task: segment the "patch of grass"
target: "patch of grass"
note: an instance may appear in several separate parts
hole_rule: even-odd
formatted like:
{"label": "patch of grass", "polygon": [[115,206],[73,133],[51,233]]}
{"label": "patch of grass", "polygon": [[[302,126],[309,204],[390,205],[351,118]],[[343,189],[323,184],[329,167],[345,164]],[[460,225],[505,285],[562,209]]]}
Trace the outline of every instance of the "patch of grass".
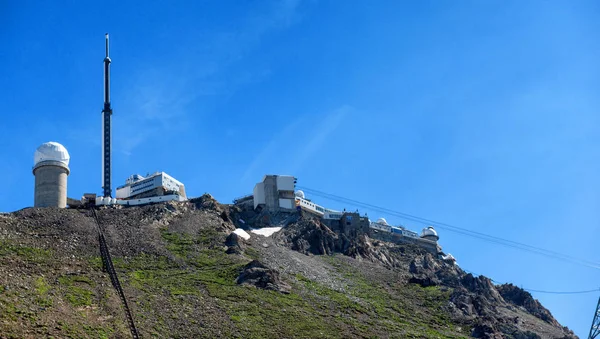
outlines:
{"label": "patch of grass", "polygon": [[251,247],[247,247],[244,251],[244,254],[250,258],[253,259],[258,260],[260,257],[260,253],[255,249]]}
{"label": "patch of grass", "polygon": [[340,332],[334,323],[326,321],[321,316],[314,308],[310,301],[306,300],[296,293],[284,294],[273,291],[238,285],[221,285],[208,283],[207,289],[211,297],[216,298],[221,306],[227,313],[245,338],[259,338],[296,337],[300,336],[308,338],[340,338]]}
{"label": "patch of grass", "polygon": [[37,293],[41,296],[43,296],[47,294],[50,288],[50,286],[44,277],[41,276],[35,279],[34,285]]}
{"label": "patch of grass", "polygon": [[360,304],[355,300],[351,300],[348,294],[337,291],[329,288],[324,285],[308,279],[300,275],[296,275],[296,279],[303,283],[306,288],[310,291],[314,292],[315,295],[331,302],[334,303],[336,308],[341,308],[345,310],[354,313],[359,313],[363,314],[368,313],[364,306]]}
{"label": "patch of grass", "polygon": [[92,288],[95,284],[91,279],[86,276],[78,275],[65,275],[58,278],[60,284],[66,288],[65,297],[68,302],[77,307],[82,306],[88,306],[92,305],[92,301],[94,294],[90,289],[91,286]]}
{"label": "patch of grass", "polygon": [[17,319],[17,309],[15,305],[11,303],[4,300],[2,302],[2,309],[0,313],[0,318],[8,319],[8,320],[12,321],[16,321]]}
{"label": "patch of grass", "polygon": [[[463,335],[453,332],[449,315],[442,309],[448,302],[453,289],[436,286],[424,288],[415,284],[398,284],[391,287],[381,285],[376,282],[367,280],[358,270],[339,260],[334,257],[323,258],[334,266],[350,285],[348,291],[349,297],[363,306],[360,310],[366,313],[374,324],[379,328],[385,329],[390,333],[399,333],[401,337],[455,338],[464,337]],[[312,288],[318,294],[323,294],[322,287]]]}
{"label": "patch of grass", "polygon": [[25,260],[37,263],[43,263],[50,259],[52,254],[52,251],[45,249],[38,248],[20,245],[11,244],[5,241],[0,241],[0,257],[5,256],[15,256]]}
{"label": "patch of grass", "polygon": [[74,286],[70,286],[68,291],[66,295],[66,299],[74,306],[88,306],[92,304],[92,300],[93,292],[87,289],[82,288]]}
{"label": "patch of grass", "polygon": [[45,278],[41,276],[35,279],[34,283],[35,291],[37,292],[37,296],[35,298],[35,303],[42,307],[49,307],[53,305],[52,298],[47,296],[49,289],[50,291],[50,286]]}
{"label": "patch of grass", "polygon": [[114,330],[110,328],[104,327],[96,327],[87,325],[83,325],[83,329],[86,334],[91,338],[107,339],[112,337]]}
{"label": "patch of grass", "polygon": [[92,269],[99,271],[102,270],[103,266],[102,258],[99,256],[93,256],[88,259],[88,261]]}
{"label": "patch of grass", "polygon": [[81,275],[65,275],[60,277],[59,276],[58,282],[59,280],[59,283],[64,285],[71,286],[80,283],[90,286],[94,286],[95,284],[89,277]]}

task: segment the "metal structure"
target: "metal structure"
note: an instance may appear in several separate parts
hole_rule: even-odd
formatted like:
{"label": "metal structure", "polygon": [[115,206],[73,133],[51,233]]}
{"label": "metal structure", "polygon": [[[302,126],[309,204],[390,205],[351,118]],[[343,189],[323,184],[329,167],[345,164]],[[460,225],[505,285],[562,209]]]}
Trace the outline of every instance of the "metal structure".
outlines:
{"label": "metal structure", "polygon": [[112,260],[110,254],[98,217],[94,208],[88,208],[92,211],[92,215],[96,224],[98,235],[101,256],[104,268],[109,275],[112,284],[119,296],[121,300],[131,333],[134,339],[139,339],[139,334],[137,329],[131,312],[127,302],[127,299],[121,286]]}
{"label": "metal structure", "polygon": [[106,32],[105,37],[106,55],[104,59],[104,106],[102,112],[102,133],[103,137],[102,150],[102,159],[103,165],[102,169],[103,197],[112,197],[111,180],[111,150],[112,146],[111,135],[111,122],[112,110],[110,100],[110,66],[111,60],[109,56],[109,36]]}
{"label": "metal structure", "polygon": [[600,333],[600,298],[599,298],[596,310],[594,316],[592,324],[589,335],[589,339],[593,339],[599,337]]}

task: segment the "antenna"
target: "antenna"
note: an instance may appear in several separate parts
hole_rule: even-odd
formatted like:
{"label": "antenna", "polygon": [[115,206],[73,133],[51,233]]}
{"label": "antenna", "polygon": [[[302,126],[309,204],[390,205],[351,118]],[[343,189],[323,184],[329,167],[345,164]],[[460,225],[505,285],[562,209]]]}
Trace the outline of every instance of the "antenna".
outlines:
{"label": "antenna", "polygon": [[105,43],[106,55],[104,59],[104,106],[102,112],[102,164],[103,162],[102,171],[102,179],[103,197],[111,197],[112,193],[111,184],[111,150],[112,146],[111,133],[111,122],[112,110],[110,100],[110,66],[111,60],[109,57],[109,36],[107,32],[105,35]]}
{"label": "antenna", "polygon": [[106,49],[106,58],[109,58],[109,34],[107,33],[105,33],[105,39],[106,45],[105,43]]}

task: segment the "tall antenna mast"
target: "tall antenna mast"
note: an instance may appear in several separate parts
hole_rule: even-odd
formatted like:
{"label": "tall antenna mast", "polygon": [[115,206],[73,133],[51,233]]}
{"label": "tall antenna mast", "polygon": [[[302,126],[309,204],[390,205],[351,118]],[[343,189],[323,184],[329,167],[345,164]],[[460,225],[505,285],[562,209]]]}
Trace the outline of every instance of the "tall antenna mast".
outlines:
{"label": "tall antenna mast", "polygon": [[104,59],[104,106],[102,112],[102,136],[103,140],[102,147],[102,161],[103,165],[102,169],[103,197],[112,197],[111,180],[111,150],[112,146],[111,135],[111,122],[112,110],[110,100],[110,66],[111,60],[109,57],[109,36],[107,32],[105,35],[105,41],[106,55]]}

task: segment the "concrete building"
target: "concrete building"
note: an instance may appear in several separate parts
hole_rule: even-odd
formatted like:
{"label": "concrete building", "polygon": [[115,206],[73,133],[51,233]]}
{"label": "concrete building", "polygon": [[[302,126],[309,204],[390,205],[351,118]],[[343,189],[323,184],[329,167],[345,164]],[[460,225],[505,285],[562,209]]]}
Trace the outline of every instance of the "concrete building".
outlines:
{"label": "concrete building", "polygon": [[376,222],[370,222],[369,229],[369,236],[372,238],[389,242],[399,243],[412,243],[424,248],[434,254],[439,254],[442,250],[438,243],[439,237],[435,229],[431,226],[424,228],[420,236],[415,232],[409,230],[401,226],[394,226],[388,225],[387,221],[383,218],[379,218]]}
{"label": "concrete building", "polygon": [[65,147],[58,143],[54,142],[47,142],[38,147],[34,155],[34,160],[33,175],[35,176],[34,199],[34,207],[54,207],[65,208],[67,203],[67,177],[70,173],[69,165],[70,157]]}
{"label": "concrete building", "polygon": [[178,181],[169,175],[163,172],[157,172],[149,176],[145,177],[138,174],[134,174],[127,179],[125,185],[117,187],[116,194],[116,199],[137,199],[170,195],[177,195],[181,197],[185,200],[186,198],[185,188],[184,184]]}
{"label": "concrete building", "polygon": [[296,180],[293,176],[283,175],[265,175],[262,181],[256,184],[253,191],[253,195],[254,209],[261,208],[271,211],[288,210],[293,210],[295,207],[295,197],[294,193]]}
{"label": "concrete building", "polygon": [[360,216],[360,214],[355,212],[338,212],[340,213],[335,215],[340,217],[338,218],[323,218],[322,222],[332,230],[336,232],[346,234],[344,235],[354,236],[361,233],[365,234],[369,234],[369,219],[365,216]]}

